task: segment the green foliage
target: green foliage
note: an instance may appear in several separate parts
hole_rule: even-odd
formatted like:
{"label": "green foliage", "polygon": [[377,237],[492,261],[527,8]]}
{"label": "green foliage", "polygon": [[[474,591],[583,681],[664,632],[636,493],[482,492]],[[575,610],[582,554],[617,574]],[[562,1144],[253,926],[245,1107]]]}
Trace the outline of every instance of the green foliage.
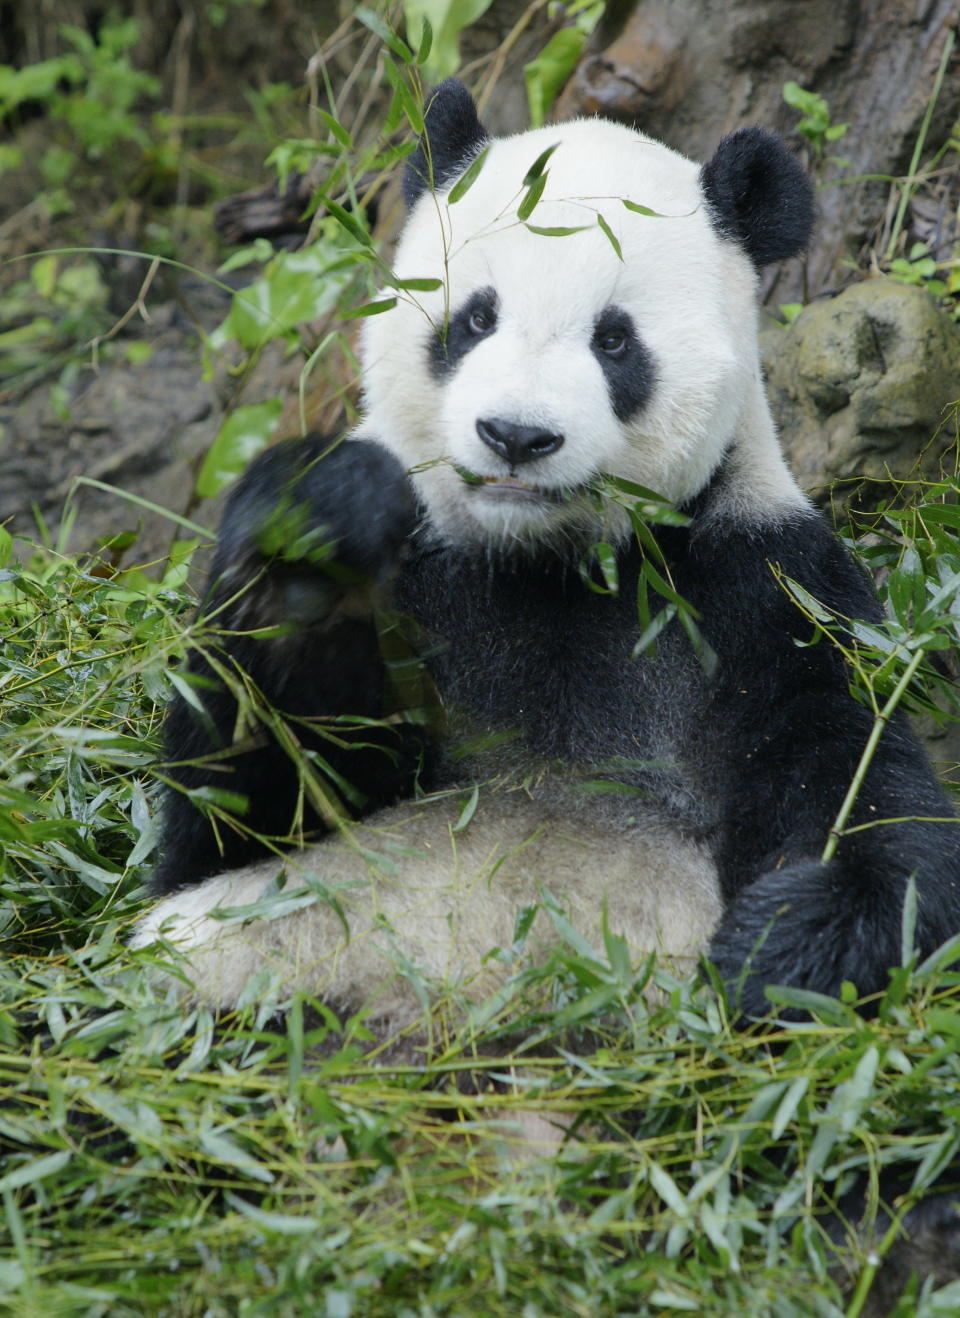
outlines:
{"label": "green foliage", "polygon": [[[181,554],[173,552],[169,577],[159,584],[114,580],[96,561],[83,565],[52,557],[29,569],[10,564],[0,571],[0,759],[0,929],[7,948],[60,947],[64,930],[115,908],[125,874],[135,874],[153,852],[155,832],[150,768],[156,758],[159,723],[168,692],[164,670],[180,646],[178,618],[186,602],[170,582],[179,575]],[[9,535],[0,551],[9,560]]]}
{"label": "green foliage", "polygon": [[572,0],[574,2],[555,6],[565,23],[551,37],[543,51],[524,67],[524,73],[531,123],[535,127],[541,126],[557,96],[575,69],[587,39],[602,16],[606,7],[605,0]]}
{"label": "green foliage", "polygon": [[889,276],[897,282],[924,287],[935,296],[940,297],[946,293],[947,287],[945,280],[937,278],[938,270],[937,263],[926,244],[919,242],[912,244],[907,257],[894,258],[890,263]]}
{"label": "green foliage", "polygon": [[[60,33],[72,49],[63,55],[20,69],[0,65],[0,121],[12,119],[22,105],[40,103],[61,129],[61,140],[48,146],[38,164],[50,194],[48,200],[52,209],[71,209],[69,186],[80,163],[98,161],[128,142],[143,150],[150,140],[135,109],[140,100],[157,97],[161,86],[156,78],[135,68],[127,52],[140,40],[137,20],[115,18],[102,24],[97,42],[79,26],[63,25]],[[8,164],[19,164],[22,157],[8,157]]]}
{"label": "green foliage", "polygon": [[[734,1032],[710,983],[695,986],[648,962],[636,965],[612,929],[595,948],[572,930],[560,897],[540,898],[558,945],[538,966],[510,971],[536,911],[519,911],[513,945],[489,952],[508,969],[504,988],[465,1011],[465,1021],[421,1067],[365,1056],[364,1015],[340,1020],[325,1006],[294,1001],[281,1025],[268,976],[242,1010],[218,1022],[148,984],[152,953],[129,954],[123,942],[155,833],[152,777],[168,659],[183,650],[183,598],[168,585],[52,557],[27,570],[12,566],[10,538],[0,535],[0,907],[6,956],[0,964],[0,1303],[13,1311],[166,1315],[344,1313],[348,1314],[607,1314],[646,1318],[673,1311],[831,1318],[860,1311],[890,1241],[884,1225],[838,1260],[827,1232],[830,1207],[861,1175],[873,1189],[886,1166],[904,1167],[902,1213],[960,1147],[960,1106],[943,1100],[960,1087],[958,980],[950,950],[913,967],[907,912],[903,963],[870,1021],[850,1002],[771,991],[773,1001],[813,1008],[815,1023]],[[870,566],[886,571],[892,615],[917,652],[930,633],[957,628],[960,518],[953,487],[944,482],[913,510],[890,509],[874,520]],[[571,1133],[555,1157],[510,1160],[504,1133],[530,1109]],[[648,490],[611,487],[642,524],[678,518]],[[951,1312],[958,1289],[928,1290],[901,1310],[913,1318]],[[458,1020],[465,1008],[450,991],[436,1006],[437,1020]],[[599,581],[616,590],[611,555],[598,545]],[[490,1072],[513,1082],[479,1089],[468,1078]],[[893,674],[872,678],[880,699]],[[461,827],[477,803],[465,799]]]}
{"label": "green foliage", "polygon": [[364,276],[363,257],[358,254],[344,255],[342,236],[335,243],[331,232],[337,226],[330,223],[315,243],[299,251],[275,253],[271,256],[259,277],[234,295],[229,313],[221,325],[206,340],[207,352],[217,352],[236,342],[247,354],[256,355],[271,340],[282,339],[292,347],[302,346],[301,333],[305,325],[334,310],[345,291],[355,292],[358,279]]}
{"label": "green foliage", "polygon": [[435,83],[456,72],[460,64],[459,41],[461,32],[470,26],[490,8],[492,0],[403,0],[402,4],[408,35],[428,82]]}
{"label": "green foliage", "polygon": [[783,97],[786,103],[800,112],[801,117],[796,126],[798,131],[810,144],[817,159],[821,158],[827,144],[835,142],[845,135],[849,127],[847,123],[837,124],[831,123],[828,103],[822,96],[802,88],[794,81],[789,81],[783,85]]}
{"label": "green foliage", "polygon": [[[880,1173],[895,1161],[906,1169],[901,1212],[923,1193],[960,1144],[957,1106],[941,1100],[958,1089],[956,975],[937,963],[897,973],[875,1019],[867,1022],[846,1002],[823,999],[813,1025],[771,1024],[749,1035],[731,1030],[710,987],[680,982],[650,964],[633,967],[622,941],[608,930],[599,948],[575,936],[560,904],[543,894],[559,943],[544,965],[512,974],[502,992],[477,1006],[429,1064],[410,1067],[364,1056],[365,1023],[298,1000],[280,1025],[269,992],[222,1022],[151,989],[144,975],[152,957],[123,950],[115,910],[96,913],[88,942],[78,920],[61,924],[66,956],[9,956],[0,966],[0,1177],[7,1234],[0,1267],[0,1301],[16,1312],[91,1312],[185,1318],[212,1313],[395,1315],[615,1315],[649,1318],[677,1310],[707,1315],[768,1314],[784,1318],[833,1318],[860,1311],[889,1243],[883,1227],[839,1258],[828,1235],[830,1206],[861,1176],[875,1193]],[[510,1128],[530,1109],[572,1132],[555,1157],[510,1159]],[[956,1286],[906,1302],[911,1318],[951,1312],[959,1297]],[[509,1082],[475,1092],[469,1078],[491,1071]],[[515,932],[521,944],[533,913],[522,912]],[[512,948],[491,949],[509,964]]]}
{"label": "green foliage", "polygon": [[954,320],[960,320],[960,268],[955,260],[944,262],[942,267],[931,253],[929,248],[924,242],[914,242],[905,257],[895,257],[890,262],[888,273],[890,278],[898,282],[923,288],[941,304],[942,310]]}
{"label": "green foliage", "polygon": [[227,417],[206,455],[196,482],[196,493],[201,497],[213,497],[243,472],[257,453],[267,446],[274,432],[282,410],[282,400],[278,398],[259,404],[238,407]]}
{"label": "green foliage", "polygon": [[803,303],[789,303],[785,304],[781,304],[779,308],[782,318],[781,323],[786,326],[792,324],[798,317],[804,309]]}
{"label": "green foliage", "polygon": [[13,284],[6,292],[0,313],[0,378],[9,381],[31,372],[46,369],[60,356],[65,361],[76,357],[77,344],[87,342],[109,325],[107,306],[108,292],[97,264],[92,257],[49,254],[36,258],[30,266],[27,276]]}
{"label": "green foliage", "polygon": [[[857,645],[853,668],[860,688],[873,707],[888,696],[914,654],[955,651],[960,645],[960,510],[956,480],[924,484],[911,491],[906,506],[883,505],[868,518],[870,538],[857,549],[879,581],[881,598],[888,616],[882,629],[858,623],[852,631]],[[937,665],[924,663],[907,696],[907,707],[916,713],[928,713],[943,719],[945,710],[960,716],[960,699],[954,686]]]}

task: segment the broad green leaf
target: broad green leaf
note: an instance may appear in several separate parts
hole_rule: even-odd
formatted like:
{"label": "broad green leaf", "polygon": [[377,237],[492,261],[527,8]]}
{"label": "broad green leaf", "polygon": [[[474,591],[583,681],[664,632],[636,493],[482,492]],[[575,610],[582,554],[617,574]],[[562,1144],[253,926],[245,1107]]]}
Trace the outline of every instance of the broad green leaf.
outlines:
{"label": "broad green leaf", "polygon": [[651,1163],[648,1169],[648,1177],[651,1185],[659,1196],[676,1215],[682,1219],[689,1217],[692,1210],[673,1179],[668,1172],[657,1163]]}
{"label": "broad green leaf", "polygon": [[263,1230],[281,1235],[294,1235],[321,1234],[324,1228],[323,1219],[309,1215],[298,1216],[273,1212],[262,1209],[250,1203],[228,1190],[225,1197],[232,1206]]}
{"label": "broad green leaf", "polygon": [[205,459],[196,482],[196,493],[202,497],[213,497],[243,472],[253,457],[267,446],[275,430],[283,408],[282,398],[274,398],[261,403],[238,407],[224,422]]}
{"label": "broad green leaf", "polygon": [[780,1139],[789,1124],[794,1118],[807,1091],[810,1079],[807,1074],[799,1077],[790,1085],[779,1104],[771,1125],[771,1138],[775,1141]]}
{"label": "broad green leaf", "polygon": [[[327,241],[293,253],[279,253],[269,264],[262,277],[235,294],[227,318],[208,338],[209,348],[218,351],[234,340],[248,353],[258,350],[271,338],[294,336],[299,328],[332,310],[341,294],[356,275],[357,264],[354,252],[345,262],[342,251],[333,252],[333,244]],[[366,249],[371,241],[358,220],[332,201],[330,207],[338,220]]]}
{"label": "broad green leaf", "polygon": [[354,215],[333,199],[325,195],[320,199],[323,206],[347,231],[356,241],[366,247],[372,246],[372,239],[364,224]]}
{"label": "broad green leaf", "polygon": [[273,1182],[274,1174],[260,1163],[240,1146],[232,1137],[221,1130],[205,1129],[201,1128],[198,1134],[199,1146],[207,1156],[215,1162],[223,1165],[235,1167],[254,1179],[268,1184]]}
{"label": "broad green leaf", "polygon": [[[456,72],[460,64],[459,38],[462,31],[469,27],[489,9],[494,0],[403,0],[403,9],[409,42],[418,52],[418,63],[422,66],[428,82],[439,82]],[[425,39],[424,23],[429,23],[432,37],[421,60]]]}
{"label": "broad green leaf", "polygon": [[524,67],[524,77],[532,127],[541,127],[555,99],[575,68],[585,43],[587,34],[573,27],[565,27],[554,34],[541,53]]}

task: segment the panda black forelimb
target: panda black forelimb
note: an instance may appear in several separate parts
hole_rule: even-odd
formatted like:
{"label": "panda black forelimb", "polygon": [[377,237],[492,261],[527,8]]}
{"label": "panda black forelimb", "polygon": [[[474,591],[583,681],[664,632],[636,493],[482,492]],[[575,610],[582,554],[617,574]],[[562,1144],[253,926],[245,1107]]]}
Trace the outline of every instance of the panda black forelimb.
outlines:
{"label": "panda black forelimb", "polygon": [[767,532],[735,530],[690,543],[690,556],[679,573],[678,588],[701,612],[703,633],[718,653],[718,673],[708,700],[706,760],[720,819],[717,858],[726,911],[709,951],[748,1016],[769,1011],[763,986],[778,983],[834,995],[850,980],[864,996],[884,990],[890,968],[900,963],[903,900],[909,878],[915,876],[919,900],[915,935],[918,953],[926,956],[956,931],[960,898],[960,832],[952,810],[906,720],[897,714],[881,736],[852,811],[832,860],[821,862],[824,846],[865,748],[874,718],[851,694],[843,654],[825,639],[810,645],[812,629],[770,570],[775,564],[839,617],[879,621],[881,610],[869,584],[819,514],[808,513]]}
{"label": "panda black forelimb", "polygon": [[[407,478],[396,459],[378,445],[356,441],[336,446],[320,435],[279,444],[260,455],[238,483],[226,506],[202,615],[212,619],[222,659],[285,720],[304,751],[314,752],[328,769],[325,791],[339,778],[351,787],[342,805],[351,815],[363,814],[411,792],[428,744],[422,725],[404,722],[386,648],[404,643],[380,614],[377,594],[396,570],[402,546],[414,526],[415,506]],[[238,699],[202,649],[195,649],[185,672],[203,706],[203,715],[179,693],[171,703],[166,726],[166,753],[174,786],[166,791],[163,858],[151,884],[161,894],[265,854],[266,847],[255,834],[281,839],[291,834],[303,767],[262,725],[248,747],[237,747]],[[249,808],[236,825],[215,831],[187,793],[200,787],[220,787],[247,800]],[[302,826],[313,837],[326,831],[327,822],[308,806]],[[394,715],[390,726],[370,723]],[[354,728],[336,720],[357,719]]]}

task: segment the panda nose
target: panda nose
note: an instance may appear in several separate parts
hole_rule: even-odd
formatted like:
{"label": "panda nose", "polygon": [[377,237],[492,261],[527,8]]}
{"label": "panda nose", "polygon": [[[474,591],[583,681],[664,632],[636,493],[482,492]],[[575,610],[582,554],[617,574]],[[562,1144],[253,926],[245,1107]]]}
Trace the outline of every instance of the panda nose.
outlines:
{"label": "panda nose", "polygon": [[550,455],[559,449],[564,443],[564,435],[549,432],[539,427],[522,425],[498,418],[484,418],[476,421],[476,429],[480,438],[489,448],[508,461],[512,467]]}

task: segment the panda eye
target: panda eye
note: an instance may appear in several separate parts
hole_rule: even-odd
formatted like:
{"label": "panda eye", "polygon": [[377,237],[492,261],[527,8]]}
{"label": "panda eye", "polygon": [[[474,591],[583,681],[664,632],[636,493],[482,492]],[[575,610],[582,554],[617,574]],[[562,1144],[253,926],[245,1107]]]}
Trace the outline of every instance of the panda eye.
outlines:
{"label": "panda eye", "polygon": [[468,327],[473,334],[479,335],[487,333],[493,326],[495,322],[494,318],[488,311],[481,309],[475,309],[470,314],[468,321]]}
{"label": "panda eye", "polygon": [[619,358],[625,355],[628,345],[628,336],[623,330],[611,330],[598,334],[596,341],[598,348],[607,356],[613,358]]}

